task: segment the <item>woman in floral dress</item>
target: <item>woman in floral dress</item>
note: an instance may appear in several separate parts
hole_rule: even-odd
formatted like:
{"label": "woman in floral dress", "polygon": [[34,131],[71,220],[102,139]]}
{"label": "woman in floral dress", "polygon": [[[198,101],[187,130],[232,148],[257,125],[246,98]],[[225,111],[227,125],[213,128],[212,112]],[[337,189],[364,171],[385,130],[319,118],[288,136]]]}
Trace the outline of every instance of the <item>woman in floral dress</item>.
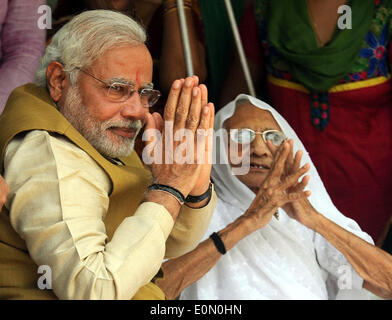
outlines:
{"label": "woman in floral dress", "polygon": [[[240,28],[252,75],[257,86],[258,95],[276,107],[297,133],[309,152],[333,201],[340,211],[357,221],[363,230],[370,234],[379,246],[383,243],[392,213],[392,105],[392,86],[390,74],[390,43],[392,27],[392,0],[296,0],[256,0],[246,13]],[[228,80],[237,79],[223,94],[223,99],[232,99],[236,94],[244,91],[240,73],[235,74],[238,69],[235,62]]]}

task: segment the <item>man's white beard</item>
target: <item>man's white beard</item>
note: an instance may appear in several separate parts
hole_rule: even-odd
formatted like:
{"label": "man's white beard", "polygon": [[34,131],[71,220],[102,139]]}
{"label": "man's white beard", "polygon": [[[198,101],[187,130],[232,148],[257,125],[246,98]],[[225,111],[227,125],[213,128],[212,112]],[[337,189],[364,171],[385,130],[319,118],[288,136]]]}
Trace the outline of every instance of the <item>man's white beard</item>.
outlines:
{"label": "man's white beard", "polygon": [[[134,148],[134,145],[137,135],[142,127],[142,122],[139,120],[134,121],[130,120],[108,120],[103,122],[90,113],[86,107],[82,105],[82,99],[78,88],[76,85],[70,87],[67,93],[63,107],[58,109],[64,116],[84,137],[88,142],[104,156],[113,158],[124,157],[130,155]],[[108,130],[110,127],[131,128],[136,130],[136,135],[132,138],[126,138],[115,134]]]}

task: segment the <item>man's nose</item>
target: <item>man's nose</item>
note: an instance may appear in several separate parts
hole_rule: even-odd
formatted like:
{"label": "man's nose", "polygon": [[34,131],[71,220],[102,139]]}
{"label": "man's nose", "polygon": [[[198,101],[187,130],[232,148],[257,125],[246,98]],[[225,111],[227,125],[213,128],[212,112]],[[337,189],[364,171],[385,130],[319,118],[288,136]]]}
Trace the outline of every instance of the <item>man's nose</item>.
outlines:
{"label": "man's nose", "polygon": [[148,108],[143,107],[140,96],[139,96],[138,92],[134,92],[131,97],[130,97],[124,102],[121,110],[121,114],[124,118],[128,118],[134,120],[144,120],[145,115],[147,110],[146,109]]}
{"label": "man's nose", "polygon": [[272,154],[270,150],[260,134],[256,134],[256,136],[254,140],[252,141],[251,146],[251,151],[250,149],[251,154],[254,154],[261,157],[264,156],[272,156]]}

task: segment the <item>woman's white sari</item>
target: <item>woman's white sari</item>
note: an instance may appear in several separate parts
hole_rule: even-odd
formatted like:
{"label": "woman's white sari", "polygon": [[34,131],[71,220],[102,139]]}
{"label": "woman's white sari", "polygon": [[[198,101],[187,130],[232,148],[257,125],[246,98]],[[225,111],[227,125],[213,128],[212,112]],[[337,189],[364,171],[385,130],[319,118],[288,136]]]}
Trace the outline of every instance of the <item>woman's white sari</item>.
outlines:
{"label": "woman's white sari", "polygon": [[[302,225],[288,216],[283,209],[279,209],[279,220],[273,217],[268,225],[245,238],[223,256],[213,268],[198,281],[183,291],[180,299],[338,299],[369,299],[369,292],[362,288],[363,280],[350,265],[344,256],[320,235]],[[309,199],[315,209],[337,224],[373,244],[371,237],[362,231],[356,222],[344,216],[333,204],[306,150],[294,131],[279,113],[266,103],[247,95],[240,95],[217,113],[215,120],[215,130],[222,129],[225,121],[233,115],[239,99],[248,99],[252,105],[271,113],[286,136],[294,141],[294,151],[303,150],[302,164],[308,163],[312,166],[309,171],[310,179],[307,189],[312,192]],[[226,159],[225,164],[213,164],[212,177],[219,200],[205,238],[227,226],[246,211],[256,195],[234,176]],[[220,150],[220,163],[227,155],[225,148]]]}

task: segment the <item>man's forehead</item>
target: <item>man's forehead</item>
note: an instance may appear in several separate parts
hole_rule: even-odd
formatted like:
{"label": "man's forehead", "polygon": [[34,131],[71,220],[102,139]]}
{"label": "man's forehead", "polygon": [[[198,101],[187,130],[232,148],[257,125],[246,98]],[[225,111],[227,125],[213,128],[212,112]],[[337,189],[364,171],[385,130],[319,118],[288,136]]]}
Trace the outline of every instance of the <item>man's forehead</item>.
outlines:
{"label": "man's forehead", "polygon": [[152,59],[146,47],[141,45],[142,46],[128,47],[122,47],[109,49],[104,55],[99,58],[93,63],[92,68],[95,68],[105,80],[116,80],[119,82],[127,83],[137,85],[144,85],[152,82]]}
{"label": "man's forehead", "polygon": [[105,80],[110,84],[114,84],[117,83],[126,85],[130,85],[142,87],[153,87],[153,83],[149,81],[144,81],[141,79],[136,78],[136,81],[130,78],[125,78],[120,76],[116,76]]}
{"label": "man's forehead", "polygon": [[118,71],[107,69],[103,72],[102,73],[103,78],[107,81],[112,83],[117,82],[117,83],[130,84],[140,86],[144,86],[150,83],[152,83],[152,77],[149,72],[144,71],[146,70],[141,70],[141,67],[134,72]]}
{"label": "man's forehead", "polygon": [[141,70],[139,67],[136,72],[136,82],[139,84],[141,81]]}

